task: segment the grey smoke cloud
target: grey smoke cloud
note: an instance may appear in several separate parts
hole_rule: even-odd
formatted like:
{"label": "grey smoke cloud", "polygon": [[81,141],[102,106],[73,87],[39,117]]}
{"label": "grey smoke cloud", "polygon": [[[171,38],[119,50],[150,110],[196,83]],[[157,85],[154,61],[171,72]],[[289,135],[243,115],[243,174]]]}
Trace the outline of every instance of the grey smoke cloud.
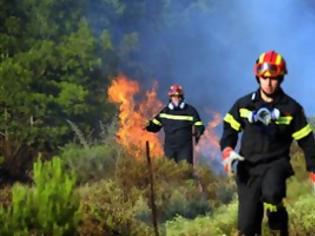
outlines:
{"label": "grey smoke cloud", "polygon": [[[209,8],[205,9],[196,4],[188,10],[184,8],[180,0],[174,2],[169,9],[169,19],[161,17],[154,20],[163,22],[170,20],[171,24],[165,24],[165,28],[149,29],[144,20],[134,28],[142,32],[140,39],[140,49],[137,56],[151,70],[147,78],[159,80],[160,86],[159,92],[161,99],[166,101],[166,92],[169,85],[174,82],[181,83],[185,89],[187,100],[202,110],[206,108],[225,113],[237,98],[255,90],[257,86],[253,73],[253,65],[259,54],[270,49],[274,49],[281,53],[287,61],[289,73],[286,78],[283,86],[286,92],[304,105],[307,115],[314,115],[315,111],[314,96],[315,86],[313,80],[315,73],[314,61],[315,49],[313,45],[315,33],[314,13],[314,4],[310,5],[307,1],[295,0],[273,1],[269,0],[261,1],[256,0],[248,1],[243,0],[205,1],[209,3]],[[180,12],[182,17],[171,18],[172,14]],[[205,120],[207,120],[206,114],[201,112]]]}
{"label": "grey smoke cloud", "polygon": [[[125,65],[123,59],[120,65],[122,72],[133,75],[133,79],[141,80],[141,84],[149,88],[154,80],[159,81],[159,95],[161,100],[167,102],[167,90],[170,84],[176,82],[182,84],[186,92],[187,101],[198,108],[204,121],[212,118],[206,113],[206,108],[225,114],[237,98],[257,89],[257,84],[253,74],[253,66],[256,59],[263,51],[274,49],[281,53],[286,59],[289,73],[283,85],[285,91],[304,106],[307,115],[314,116],[315,112],[314,94],[315,88],[313,78],[315,74],[314,58],[315,52],[314,42],[315,32],[315,3],[310,0],[284,0],[280,1],[270,0],[163,0],[138,1],[144,3],[143,8],[135,9],[136,14],[132,13],[129,18],[122,20],[118,17],[113,25],[100,21],[98,15],[114,15],[110,7],[100,7],[96,4],[90,6],[90,19],[95,18],[92,24],[95,32],[100,32],[105,28],[110,28],[114,42],[122,34],[127,33],[138,32],[139,48],[129,55],[128,59],[133,58],[141,63],[144,74],[134,73],[134,69]],[[131,2],[127,3],[136,6],[137,1]]]}
{"label": "grey smoke cloud", "polygon": [[[141,84],[150,89],[153,80],[157,80],[159,84],[159,96],[162,101],[167,101],[167,90],[171,83],[181,83],[185,89],[187,102],[192,104],[198,108],[204,121],[208,121],[213,118],[207,110],[215,111],[225,114],[235,101],[239,97],[256,90],[258,86],[253,73],[253,66],[259,54],[267,50],[274,49],[283,55],[287,62],[288,72],[283,85],[285,91],[303,105],[308,116],[315,116],[315,85],[314,81],[315,73],[315,49],[314,44],[315,38],[315,3],[310,0],[284,0],[280,1],[272,0],[188,0],[149,0],[145,3],[150,5],[148,12],[144,12],[125,21],[118,21],[112,30],[114,36],[128,32],[139,32],[139,47],[131,56],[144,67],[143,73],[140,77],[124,64],[124,59],[120,65],[122,72],[133,75],[133,79],[141,80]],[[214,156],[210,164],[218,171],[222,171],[219,154]],[[104,11],[92,5],[93,14],[110,14],[110,10]],[[157,14],[162,1],[164,6],[163,14]],[[96,21],[95,28],[107,27]],[[210,157],[206,149],[203,156]],[[218,133],[222,133],[219,127]],[[100,32],[101,28],[95,30]],[[152,25],[152,21],[157,23]],[[206,162],[210,160],[206,158]]]}

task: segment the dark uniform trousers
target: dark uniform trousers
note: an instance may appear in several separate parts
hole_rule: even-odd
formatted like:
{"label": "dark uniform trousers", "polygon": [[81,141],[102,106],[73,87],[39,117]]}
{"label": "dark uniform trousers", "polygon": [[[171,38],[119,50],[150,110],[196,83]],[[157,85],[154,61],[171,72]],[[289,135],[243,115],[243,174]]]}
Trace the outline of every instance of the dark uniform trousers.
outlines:
{"label": "dark uniform trousers", "polygon": [[164,148],[164,152],[166,157],[175,161],[175,162],[186,161],[190,164],[193,164],[193,148],[192,143],[188,143],[188,144],[182,146],[176,147],[169,146],[165,145]]}
{"label": "dark uniform trousers", "polygon": [[286,210],[282,203],[283,198],[286,196],[286,179],[294,173],[288,159],[282,158],[267,164],[259,165],[259,167],[252,166],[248,163],[244,162],[240,162],[238,166],[236,182],[238,187],[239,204],[238,215],[238,228],[242,235],[248,236],[261,235],[261,227],[264,211],[264,205],[270,204],[277,207],[273,211],[267,210],[268,221],[270,229],[275,230],[281,230],[283,235],[287,235],[288,223],[288,215]]}
{"label": "dark uniform trousers", "polygon": [[272,103],[267,103],[261,98],[259,89],[255,92],[247,95],[237,100],[225,117],[223,134],[220,143],[222,151],[227,147],[235,148],[238,140],[238,136],[242,131],[242,138],[239,152],[241,156],[245,157],[245,161],[239,162],[236,179],[239,199],[238,228],[241,235],[252,236],[261,234],[261,225],[265,208],[267,213],[270,229],[282,231],[282,235],[288,235],[288,215],[282,203],[282,199],[286,196],[286,179],[294,173],[289,161],[290,146],[294,139],[304,151],[307,171],[315,172],[315,143],[312,129],[305,116],[302,106],[293,99],[284,93],[280,88],[275,95]]}
{"label": "dark uniform trousers", "polygon": [[[146,128],[150,132],[159,132],[163,127],[165,132],[164,153],[166,157],[173,160],[177,162],[184,160],[193,165],[193,138],[198,139],[203,133],[205,129],[203,124],[197,111],[194,107],[186,103],[182,103],[183,107],[170,108],[170,105],[164,107],[160,113],[156,115],[154,119],[150,120]],[[193,131],[193,126],[194,128],[194,134]]]}

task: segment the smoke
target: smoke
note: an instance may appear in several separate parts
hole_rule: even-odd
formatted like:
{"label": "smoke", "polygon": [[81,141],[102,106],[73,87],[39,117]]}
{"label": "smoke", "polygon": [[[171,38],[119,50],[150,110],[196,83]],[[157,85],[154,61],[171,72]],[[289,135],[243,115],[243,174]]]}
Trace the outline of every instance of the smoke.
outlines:
{"label": "smoke", "polygon": [[[187,102],[196,106],[200,111],[203,120],[209,120],[204,111],[209,108],[225,114],[237,98],[257,89],[257,85],[253,73],[253,64],[260,53],[273,48],[286,58],[289,73],[286,78],[283,86],[286,92],[293,97],[305,107],[306,114],[310,116],[315,114],[315,105],[312,97],[315,86],[312,80],[315,73],[314,61],[315,49],[313,45],[315,30],[314,20],[315,12],[315,6],[305,0],[263,1],[228,0],[188,1],[177,0],[169,1],[148,1],[136,16],[131,14],[130,20],[126,19],[119,22],[120,31],[137,32],[139,47],[132,57],[141,62],[144,69],[142,77],[143,83],[149,85],[153,79],[159,81],[159,91],[160,97],[163,101],[167,100],[166,96],[169,85],[174,82],[182,84],[186,92]],[[128,70],[123,60],[121,66],[122,70]]]}
{"label": "smoke", "polygon": [[[167,102],[167,90],[172,83],[178,83],[183,85],[187,102],[195,106],[201,115],[202,120],[206,123],[214,118],[208,111],[220,112],[223,116],[238,98],[259,88],[253,73],[253,67],[256,60],[262,52],[273,49],[282,54],[287,61],[288,73],[282,86],[287,93],[303,105],[307,116],[315,116],[314,94],[315,86],[313,79],[315,72],[314,60],[315,52],[313,45],[315,34],[315,3],[305,0],[285,0],[281,1],[269,0],[262,1],[254,0],[147,0],[130,1],[122,0],[120,1],[105,1],[108,5],[99,6],[96,1],[89,8],[91,24],[97,34],[106,28],[110,31],[113,42],[120,44],[124,35],[128,34],[137,45],[132,51],[120,52],[120,71],[141,82],[141,87],[151,88],[154,80],[158,80],[159,86],[158,91],[160,100]],[[222,167],[218,148],[212,148],[208,144],[208,149],[201,149],[201,160],[214,167],[215,171],[222,171]],[[215,128],[219,135],[222,131],[220,125],[219,130]],[[117,7],[119,2],[127,5]],[[217,155],[211,152],[218,151]]]}

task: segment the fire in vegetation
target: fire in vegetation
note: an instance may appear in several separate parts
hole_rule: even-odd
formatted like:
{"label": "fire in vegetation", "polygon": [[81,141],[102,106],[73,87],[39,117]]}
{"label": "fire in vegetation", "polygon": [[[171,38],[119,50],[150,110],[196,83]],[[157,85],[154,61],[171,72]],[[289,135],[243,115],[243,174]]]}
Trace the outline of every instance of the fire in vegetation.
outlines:
{"label": "fire in vegetation", "polygon": [[[163,157],[163,152],[161,136],[147,132],[144,128],[148,120],[155,116],[163,107],[162,102],[157,97],[157,83],[155,83],[151,89],[146,91],[142,91],[138,82],[127,78],[125,75],[118,75],[112,82],[108,89],[107,94],[109,100],[119,106],[119,126],[116,134],[117,140],[126,150],[131,155],[138,159],[144,158],[145,152],[145,142],[149,140],[151,155],[153,157]],[[205,132],[195,149],[195,157],[198,162],[200,155],[212,159],[219,155],[219,139],[215,131],[215,129],[222,121],[221,115],[216,112],[210,112],[210,115],[214,118],[207,123]],[[142,99],[138,99],[139,96]]]}

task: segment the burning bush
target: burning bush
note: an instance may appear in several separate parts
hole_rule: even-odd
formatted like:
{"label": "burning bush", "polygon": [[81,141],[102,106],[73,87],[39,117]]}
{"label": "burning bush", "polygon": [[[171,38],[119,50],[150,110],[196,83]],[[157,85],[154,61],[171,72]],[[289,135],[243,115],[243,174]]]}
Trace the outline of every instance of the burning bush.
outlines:
{"label": "burning bush", "polygon": [[126,76],[120,75],[114,80],[113,80],[111,85],[108,89],[108,100],[119,105],[119,129],[117,132],[117,141],[133,156],[139,159],[144,156],[144,149],[145,141],[149,140],[152,150],[153,156],[161,156],[163,155],[161,143],[159,139],[156,135],[146,132],[144,128],[148,119],[161,109],[162,105],[156,96],[156,90],[155,86],[152,90],[145,93],[145,99],[142,101],[136,102],[135,97],[140,90],[139,84],[136,81],[128,80]]}

